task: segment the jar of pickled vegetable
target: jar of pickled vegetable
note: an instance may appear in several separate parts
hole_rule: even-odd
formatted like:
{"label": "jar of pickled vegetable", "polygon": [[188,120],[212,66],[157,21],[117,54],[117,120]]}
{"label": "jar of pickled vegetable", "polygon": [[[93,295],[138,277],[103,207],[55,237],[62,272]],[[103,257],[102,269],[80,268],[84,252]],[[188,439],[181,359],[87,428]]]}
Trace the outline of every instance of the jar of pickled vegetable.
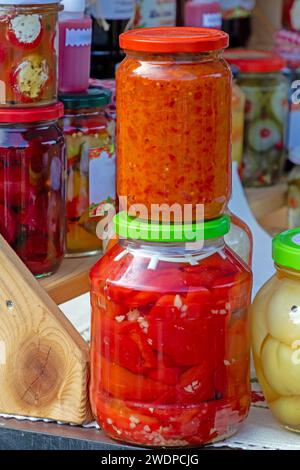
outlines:
{"label": "jar of pickled vegetable", "polygon": [[0,107],[24,106],[37,106],[55,103],[57,96],[57,28],[58,12],[63,9],[58,0],[32,0],[28,3],[24,0],[6,0],[0,6],[0,96]]}
{"label": "jar of pickled vegetable", "polygon": [[277,183],[281,176],[286,157],[285,140],[288,115],[288,107],[289,87],[288,82],[281,72],[285,65],[285,61],[273,53],[264,51],[231,50],[226,55],[226,60],[240,69],[240,75],[237,82],[244,92],[246,96],[245,131],[242,179],[245,186],[267,186]]}
{"label": "jar of pickled vegetable", "polygon": [[251,319],[253,353],[257,375],[272,413],[284,427],[292,431],[300,432],[300,349],[300,323],[299,319],[300,305],[300,229],[296,228],[276,236],[273,241],[273,257],[276,268],[276,273],[263,287],[257,295],[253,304]]}
{"label": "jar of pickled vegetable", "polygon": [[225,245],[223,236],[229,231],[229,217],[225,216],[205,223],[168,226],[131,218],[121,213],[115,217],[115,229],[121,240],[91,269],[92,334],[91,339],[91,377],[90,396],[94,414],[99,424],[109,436],[115,439],[147,446],[182,446],[201,445],[221,440],[234,434],[247,416],[250,399],[249,370],[249,343],[247,310],[249,305],[252,281],[250,269]]}
{"label": "jar of pickled vegetable", "polygon": [[229,211],[226,212],[229,213],[231,220],[231,227],[229,233],[225,236],[225,240],[227,244],[247,265],[251,267],[252,266],[253,244],[253,238],[251,230],[245,222],[234,214]]}
{"label": "jar of pickled vegetable", "polygon": [[199,220],[197,209],[199,205],[204,206],[204,219],[216,218],[223,213],[231,193],[230,127],[231,117],[231,72],[222,57],[222,50],[228,46],[228,36],[221,31],[196,28],[146,28],[123,33],[120,37],[120,44],[126,51],[126,57],[117,70],[117,100],[118,130],[117,135],[118,157],[117,191],[121,209],[129,211],[131,207],[143,209],[139,217],[143,219],[166,220],[169,208],[175,205],[179,209],[177,216],[171,213],[171,220],[182,221]]}
{"label": "jar of pickled vegetable", "polygon": [[114,121],[108,117],[105,108],[110,101],[111,94],[107,89],[91,88],[87,92],[74,94],[68,93],[60,95],[65,107],[64,126],[67,154],[67,194],[66,198],[67,210],[67,256],[73,256],[94,255],[102,249],[102,240],[96,234],[97,225],[106,213],[105,204],[115,204],[115,184]]}
{"label": "jar of pickled vegetable", "polygon": [[41,277],[52,274],[59,266],[63,258],[65,241],[65,148],[63,131],[58,121],[63,115],[63,105],[59,103],[51,106],[36,108],[28,108],[22,111],[15,109],[0,109],[0,231],[35,276]]}
{"label": "jar of pickled vegetable", "polygon": [[242,165],[243,154],[244,134],[245,105],[246,101],[245,94],[238,84],[237,85],[237,81],[239,74],[237,67],[232,67],[232,71],[234,79],[232,91],[232,160],[238,163],[240,169]]}

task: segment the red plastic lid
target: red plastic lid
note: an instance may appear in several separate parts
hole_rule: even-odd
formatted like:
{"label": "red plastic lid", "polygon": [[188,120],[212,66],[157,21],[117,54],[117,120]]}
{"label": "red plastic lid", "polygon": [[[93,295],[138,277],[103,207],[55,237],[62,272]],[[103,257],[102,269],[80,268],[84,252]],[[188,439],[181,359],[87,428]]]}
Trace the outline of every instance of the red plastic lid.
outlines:
{"label": "red plastic lid", "polygon": [[63,103],[59,102],[49,106],[30,108],[0,108],[0,123],[23,123],[54,120],[60,118],[64,115],[64,108]]}
{"label": "red plastic lid", "polygon": [[155,28],[144,28],[128,31],[120,35],[120,47],[128,50],[148,52],[175,53],[186,53],[206,52],[224,49],[228,47],[229,43],[229,38],[228,34],[222,31],[212,29],[188,27],[159,27]]}
{"label": "red plastic lid", "polygon": [[267,73],[281,71],[286,65],[286,61],[282,58],[272,52],[266,51],[253,50],[239,49],[227,50],[224,57],[227,62],[234,65],[238,67],[241,72],[250,73]]}

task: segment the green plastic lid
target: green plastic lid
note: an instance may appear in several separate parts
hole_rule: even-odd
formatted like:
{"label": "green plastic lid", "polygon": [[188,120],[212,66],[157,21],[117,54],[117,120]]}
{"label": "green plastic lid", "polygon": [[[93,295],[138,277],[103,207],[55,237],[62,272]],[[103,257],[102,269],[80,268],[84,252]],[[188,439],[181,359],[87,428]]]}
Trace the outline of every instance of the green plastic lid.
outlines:
{"label": "green plastic lid", "polygon": [[291,230],[286,231],[274,237],[272,245],[273,250],[273,259],[275,263],[281,266],[293,269],[300,271],[300,228],[296,228]]}
{"label": "green plastic lid", "polygon": [[230,216],[224,215],[219,218],[205,222],[200,223],[180,224],[169,224],[143,220],[128,216],[126,212],[121,212],[114,217],[114,231],[120,236],[127,239],[134,239],[157,242],[193,242],[199,240],[206,240],[221,237],[228,233],[230,229]]}
{"label": "green plastic lid", "polygon": [[64,103],[65,110],[76,109],[92,108],[96,108],[103,107],[109,104],[111,100],[111,91],[107,89],[98,87],[100,88],[90,88],[86,91],[81,93],[63,93],[59,95],[59,99]]}

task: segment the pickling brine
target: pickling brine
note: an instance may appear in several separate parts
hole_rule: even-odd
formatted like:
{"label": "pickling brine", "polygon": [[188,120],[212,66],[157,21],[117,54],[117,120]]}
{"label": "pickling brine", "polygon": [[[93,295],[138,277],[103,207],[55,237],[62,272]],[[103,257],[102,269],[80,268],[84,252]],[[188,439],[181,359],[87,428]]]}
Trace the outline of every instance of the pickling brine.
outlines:
{"label": "pickling brine", "polygon": [[[228,36],[220,31],[197,28],[150,28],[127,32],[121,35],[121,46],[126,49],[126,58],[117,70],[117,96],[118,130],[117,134],[118,156],[117,189],[121,209],[127,210],[138,205],[143,205],[149,214],[139,216],[144,219],[163,220],[164,210],[159,214],[153,212],[153,205],[166,204],[169,208],[175,203],[183,213],[184,208],[189,206],[191,211],[184,221],[197,220],[197,205],[204,205],[204,219],[216,218],[223,213],[231,193],[230,131],[231,113],[231,76],[230,69],[222,58],[222,50],[228,46]],[[127,207],[124,207],[121,197],[126,197]]]}

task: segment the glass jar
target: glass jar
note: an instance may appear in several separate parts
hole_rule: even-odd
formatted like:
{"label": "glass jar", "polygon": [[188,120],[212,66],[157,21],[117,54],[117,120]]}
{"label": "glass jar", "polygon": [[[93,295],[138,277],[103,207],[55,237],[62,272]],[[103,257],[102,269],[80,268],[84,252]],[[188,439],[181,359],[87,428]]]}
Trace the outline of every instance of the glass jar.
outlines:
{"label": "glass jar", "polygon": [[230,44],[232,48],[237,48],[246,47],[251,36],[252,30],[252,12],[255,6],[255,0],[221,0],[222,16],[223,16],[222,29],[230,35]]}
{"label": "glass jar", "polygon": [[245,108],[246,99],[245,94],[237,83],[238,75],[239,75],[238,71],[235,67],[232,71],[233,71],[233,77],[234,77],[232,93],[232,160],[237,162],[240,170],[242,166],[243,153],[244,135]]}
{"label": "glass jar", "polygon": [[289,30],[300,31],[300,1],[298,0],[283,0],[282,11],[282,21],[283,27]]}
{"label": "glass jar", "polygon": [[0,109],[0,231],[34,275],[40,277],[49,275],[56,271],[63,259],[65,242],[65,146],[62,128],[57,120],[63,116],[63,105],[59,103],[48,107],[28,108],[23,110],[11,109]]}
{"label": "glass jar", "polygon": [[300,229],[296,228],[276,236],[273,241],[273,257],[276,268],[276,273],[263,287],[257,295],[253,303],[251,319],[253,353],[257,375],[271,411],[278,420],[282,426],[292,431],[300,432],[300,410],[299,406],[300,396],[300,362],[299,358],[300,336],[300,324],[299,320],[300,304]]}
{"label": "glass jar", "polygon": [[104,216],[106,211],[105,204],[115,204],[115,159],[114,146],[115,122],[105,113],[105,108],[110,101],[111,95],[107,89],[91,88],[87,92],[74,94],[68,93],[59,96],[65,106],[64,127],[67,155],[67,194],[66,198],[67,210],[67,256],[80,256],[94,255],[102,249],[102,240],[96,235],[96,229],[99,222]]}
{"label": "glass jar", "polygon": [[58,0],[43,0],[39,2],[32,0],[29,5],[20,0],[6,0],[0,6],[0,61],[1,65],[0,80],[0,107],[25,106],[31,107],[55,103],[57,96],[57,28],[58,12],[63,9]]}
{"label": "glass jar", "polygon": [[[139,217],[144,219],[163,220],[168,208],[174,204],[182,211],[187,208],[191,209],[189,216],[185,213],[184,221],[197,220],[197,205],[204,205],[204,219],[216,218],[224,211],[231,192],[230,134],[231,98],[231,76],[230,69],[222,58],[222,51],[228,44],[228,36],[220,31],[197,28],[156,28],[129,31],[120,36],[120,42],[127,55],[117,71],[117,139],[118,153],[117,194],[121,208],[128,212],[131,207],[142,205],[145,210]],[[155,213],[158,206],[162,206],[160,214]]]}
{"label": "glass jar", "polygon": [[242,179],[245,186],[267,186],[277,183],[281,176],[286,157],[285,140],[288,115],[288,107],[289,87],[288,82],[281,72],[285,65],[285,61],[272,53],[263,51],[251,51],[242,50],[238,51],[229,51],[225,58],[231,63],[237,66],[240,70],[240,75],[237,82],[244,92],[246,96],[245,131]]}
{"label": "glass jar", "polygon": [[115,218],[116,231],[122,239],[95,265],[90,274],[92,314],[91,357],[91,378],[90,395],[93,412],[99,424],[111,438],[145,446],[185,446],[202,445],[224,439],[234,434],[247,416],[250,400],[249,367],[249,342],[247,313],[250,300],[252,277],[250,269],[225,245],[223,236],[229,229],[229,216],[199,224],[170,226],[139,221],[120,213]]}
{"label": "glass jar", "polygon": [[226,244],[249,266],[252,267],[253,243],[253,238],[251,230],[245,222],[234,214],[229,211],[226,212],[230,215],[231,221],[231,226],[230,231],[225,237]]}

